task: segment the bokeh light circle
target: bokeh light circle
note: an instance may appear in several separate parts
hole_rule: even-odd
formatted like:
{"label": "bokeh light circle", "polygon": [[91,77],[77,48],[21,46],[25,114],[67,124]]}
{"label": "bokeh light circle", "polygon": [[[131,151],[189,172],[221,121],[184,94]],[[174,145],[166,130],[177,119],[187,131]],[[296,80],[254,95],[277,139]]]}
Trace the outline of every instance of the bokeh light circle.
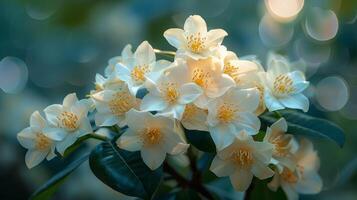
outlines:
{"label": "bokeh light circle", "polygon": [[28,79],[28,70],[26,65],[21,59],[14,57],[4,57],[0,62],[0,88],[6,93],[16,93],[22,90],[26,84],[26,83]]}
{"label": "bokeh light circle", "polygon": [[315,91],[316,99],[320,106],[329,111],[337,111],[343,108],[346,104],[349,98],[349,89],[347,84],[345,80],[340,77],[336,76],[331,76],[321,80],[317,85]]}
{"label": "bokeh light circle", "polygon": [[261,39],[264,44],[270,47],[279,47],[284,45],[288,43],[291,39],[293,35],[294,31],[294,30],[293,26],[286,24],[282,24],[275,21],[270,16],[266,14],[261,20],[259,24],[259,35]]}
{"label": "bokeh light circle", "polygon": [[338,19],[335,13],[331,10],[325,10],[317,7],[313,7],[307,16],[304,25],[307,34],[312,38],[318,41],[325,41],[333,39],[336,35],[338,31],[339,25]]}
{"label": "bokeh light circle", "polygon": [[302,9],[304,5],[304,0],[265,0],[265,4],[268,11],[271,16],[275,19],[281,22],[288,22],[294,20],[299,13]]}

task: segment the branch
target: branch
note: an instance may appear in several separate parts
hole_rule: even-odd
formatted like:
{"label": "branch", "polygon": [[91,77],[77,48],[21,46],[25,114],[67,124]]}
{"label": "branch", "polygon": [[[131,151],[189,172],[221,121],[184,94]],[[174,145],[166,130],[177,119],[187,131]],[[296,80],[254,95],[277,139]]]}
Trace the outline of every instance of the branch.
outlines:
{"label": "branch", "polygon": [[176,55],[176,53],[172,51],[165,51],[157,49],[154,49],[154,52],[160,54],[164,54],[174,56]]}
{"label": "branch", "polygon": [[[165,172],[171,175],[177,182],[180,187],[185,188],[191,188],[195,190],[203,196],[210,200],[214,200],[213,196],[210,193],[202,184],[201,180],[199,178],[199,180],[194,178],[192,180],[188,180],[182,176],[173,168],[166,162],[164,162],[163,168],[164,172]],[[193,178],[197,175],[193,174]]]}

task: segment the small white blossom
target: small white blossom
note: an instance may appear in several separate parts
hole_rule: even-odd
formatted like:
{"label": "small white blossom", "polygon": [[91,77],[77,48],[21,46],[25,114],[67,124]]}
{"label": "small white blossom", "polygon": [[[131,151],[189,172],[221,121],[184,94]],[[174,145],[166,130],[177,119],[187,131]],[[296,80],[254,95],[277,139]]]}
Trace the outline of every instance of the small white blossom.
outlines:
{"label": "small white blossom", "polygon": [[178,28],[171,28],[164,32],[164,36],[169,43],[173,46],[177,48],[177,56],[186,56],[190,57],[194,59],[200,59],[205,58],[211,55],[213,51],[217,50],[222,42],[224,37],[228,35],[223,29],[214,29],[207,32],[207,27],[206,23],[202,17],[198,15],[191,15],[186,19],[183,30]]}
{"label": "small white blossom", "polygon": [[126,114],[130,109],[135,108],[139,108],[140,102],[141,101],[131,94],[126,84],[117,85],[112,91],[109,89],[98,92],[92,95],[92,98],[94,102],[97,112],[95,115],[95,121],[97,126],[109,126],[118,125],[119,127],[123,127],[127,125],[126,118]]}
{"label": "small white blossom", "polygon": [[320,192],[322,188],[323,183],[321,178],[317,172],[319,168],[319,159],[317,153],[313,148],[313,146],[311,142],[305,139],[303,139],[298,150],[295,154],[295,160],[296,166],[295,170],[291,170],[285,166],[281,172],[276,171],[275,175],[272,181],[267,186],[275,192],[280,186],[286,194],[289,200],[299,200],[299,194],[316,194]]}
{"label": "small white blossom", "polygon": [[99,74],[96,74],[95,81],[95,90],[90,91],[91,95],[104,90],[116,90],[118,87],[119,89],[125,85],[127,84],[124,81],[120,80],[116,73],[112,73],[108,78],[106,78]]}
{"label": "small white blossom", "polygon": [[300,109],[307,113],[309,106],[309,102],[308,98],[303,95],[302,92],[304,90],[308,87],[309,83],[305,79],[304,74],[300,71],[292,71],[290,63],[284,57],[273,54],[268,55],[268,68],[265,77],[265,89],[264,94],[265,104],[269,111],[273,111],[282,109],[287,108]]}
{"label": "small white blossom", "polygon": [[105,70],[105,73],[104,73],[106,77],[110,77],[114,72],[115,74],[116,69],[116,65],[119,63],[124,63],[124,66],[132,57],[133,59],[132,46],[129,44],[125,46],[121,53],[121,56],[117,56],[110,59],[109,58],[108,65]]}
{"label": "small white blossom", "polygon": [[182,119],[181,118],[181,123],[183,126],[185,128],[189,130],[195,130],[204,131],[208,131],[208,126],[206,121],[207,121],[208,110],[202,109],[198,107],[193,104],[187,104],[185,108]]}
{"label": "small white blossom", "polygon": [[79,101],[75,93],[73,93],[66,96],[63,101],[62,105],[58,104],[50,105],[44,111],[49,125],[50,126],[44,129],[44,134],[49,137],[57,141],[56,146],[57,151],[63,155],[65,150],[75,142],[78,138],[83,136],[92,132],[92,128],[89,120],[87,116],[90,109],[91,104],[89,100],[84,99]]}
{"label": "small white blossom", "polygon": [[214,173],[219,177],[229,176],[232,184],[235,190],[241,191],[245,191],[250,185],[254,175],[260,179],[265,179],[270,177],[274,175],[274,173],[268,166],[270,160],[272,155],[272,145],[268,143],[262,142],[255,142],[252,137],[247,134],[243,131],[238,134],[233,143],[221,151],[218,151],[217,154],[213,160],[211,165],[210,170]]}
{"label": "small white blossom", "polygon": [[136,95],[137,91],[141,88],[145,86],[147,78],[148,77],[155,81],[160,75],[163,69],[167,68],[170,64],[170,62],[163,60],[156,61],[156,58],[154,50],[148,42],[144,40],[138,47],[132,57],[128,59],[124,62],[119,62],[116,66],[116,72],[119,78],[124,81],[128,84],[129,89],[133,95]]}
{"label": "small white blossom", "polygon": [[21,145],[28,150],[25,157],[25,161],[28,168],[31,168],[37,165],[45,159],[50,160],[56,156],[55,152],[55,141],[51,139],[44,135],[44,129],[47,125],[46,120],[42,117],[38,111],[35,111],[30,118],[30,126],[24,129],[19,133],[18,132],[17,138]]}
{"label": "small white blossom", "polygon": [[286,134],[288,128],[286,120],[283,118],[281,118],[269,127],[267,127],[266,135],[265,136],[263,141],[266,142],[270,143],[274,145],[272,161],[273,164],[277,166],[277,168],[281,171],[283,167],[287,167],[291,170],[294,170],[295,166],[295,164],[293,160],[292,147],[292,142],[293,136],[289,134]]}
{"label": "small white blossom", "polygon": [[178,155],[186,151],[189,145],[184,140],[180,134],[175,129],[180,128],[175,125],[174,119],[159,115],[153,115],[148,112],[139,111],[132,109],[126,115],[128,126],[129,127],[117,141],[118,147],[129,151],[141,151],[141,156],[145,164],[152,170],[157,169],[164,162],[167,153],[171,155]]}
{"label": "small white blossom", "polygon": [[149,86],[147,88],[149,92],[143,99],[140,107],[142,111],[159,111],[161,115],[171,116],[175,118],[181,120],[186,104],[192,103],[194,101],[202,94],[202,89],[196,84],[190,81],[188,75],[187,68],[175,63],[175,65],[166,70],[159,78],[154,84],[154,82]]}
{"label": "small white blossom", "polygon": [[259,101],[259,95],[257,89],[242,89],[234,87],[229,90],[222,96],[218,98],[211,100],[208,104],[208,114],[207,121],[212,138],[215,143],[218,150],[222,149],[231,144],[238,133],[244,130],[250,135],[254,135],[259,131],[260,125],[260,121],[254,113],[258,105]]}
{"label": "small white blossom", "polygon": [[203,109],[207,109],[207,104],[210,99],[213,99],[223,95],[227,90],[235,85],[234,80],[226,74],[223,73],[223,63],[218,59],[214,57],[208,57],[210,58],[195,60],[191,59],[187,59],[186,65],[181,66],[188,68],[187,72],[189,73],[185,76],[189,77],[190,81],[195,83],[201,87],[203,91],[202,95],[195,101],[195,105]]}

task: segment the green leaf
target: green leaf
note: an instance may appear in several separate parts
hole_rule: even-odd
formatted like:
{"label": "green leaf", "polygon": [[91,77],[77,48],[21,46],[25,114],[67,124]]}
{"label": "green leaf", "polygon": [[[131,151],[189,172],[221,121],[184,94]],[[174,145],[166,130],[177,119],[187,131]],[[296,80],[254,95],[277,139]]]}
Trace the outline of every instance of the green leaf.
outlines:
{"label": "green leaf", "polygon": [[205,152],[215,153],[216,151],[215,145],[211,137],[209,132],[205,131],[191,130],[184,129],[188,142],[194,146],[198,149]]}
{"label": "green leaf", "polygon": [[162,168],[153,171],[148,168],[142,160],[139,152],[130,152],[118,148],[114,142],[106,142],[100,144],[91,152],[89,160],[91,169],[97,178],[110,187],[115,190],[126,195],[138,197],[145,199],[151,199],[153,195],[156,191],[161,181],[162,173]]}
{"label": "green leaf", "polygon": [[[327,120],[310,116],[303,113],[298,112],[294,111],[280,111],[281,116],[285,118],[288,124],[288,132],[292,134],[296,134],[314,137],[318,137],[327,138],[335,142],[342,147],[345,141],[345,137],[343,131],[340,127],[333,123]],[[260,117],[263,123],[270,125],[278,120],[277,119],[274,113],[266,113]]]}
{"label": "green leaf", "polygon": [[55,193],[58,188],[73,171],[78,167],[85,161],[89,158],[89,153],[87,153],[67,166],[61,171],[55,175],[31,195],[30,199],[35,200],[39,200],[50,199],[53,194]]}

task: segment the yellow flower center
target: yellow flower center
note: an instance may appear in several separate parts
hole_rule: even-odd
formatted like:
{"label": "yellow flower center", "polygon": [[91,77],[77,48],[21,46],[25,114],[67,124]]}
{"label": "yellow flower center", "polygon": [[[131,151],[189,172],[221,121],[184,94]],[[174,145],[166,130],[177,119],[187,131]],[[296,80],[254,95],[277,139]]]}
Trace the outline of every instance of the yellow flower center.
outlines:
{"label": "yellow flower center", "polygon": [[247,147],[242,147],[237,150],[232,152],[231,159],[235,165],[237,165],[239,168],[248,169],[251,167],[254,162],[253,156],[251,150]]}
{"label": "yellow flower center", "polygon": [[145,75],[145,74],[149,72],[150,70],[148,65],[144,65],[142,66],[135,66],[131,72],[131,76],[134,81],[138,83],[142,83],[146,80]]}
{"label": "yellow flower center", "polygon": [[170,83],[166,84],[163,88],[164,94],[164,98],[169,104],[173,104],[176,103],[179,97],[179,93],[176,88],[177,88],[176,84],[172,83]]}
{"label": "yellow flower center", "polygon": [[211,74],[208,72],[204,72],[204,70],[200,68],[195,68],[193,71],[192,77],[192,81],[203,88],[207,88],[209,86],[209,82],[211,78]]}
{"label": "yellow flower center", "polygon": [[117,116],[122,116],[132,108],[136,106],[137,104],[136,98],[131,95],[128,90],[124,90],[126,91],[121,91],[114,94],[108,104],[109,107],[112,113],[113,114]]}
{"label": "yellow flower center", "polygon": [[220,121],[220,122],[224,123],[228,123],[232,122],[235,118],[235,114],[237,111],[237,109],[232,105],[230,105],[225,103],[219,107],[217,112],[217,116]]}
{"label": "yellow flower center", "polygon": [[52,141],[47,137],[43,134],[41,133],[37,133],[36,136],[36,140],[35,138],[36,143],[35,148],[40,151],[46,150],[52,145]]}
{"label": "yellow flower center", "polygon": [[280,74],[282,75],[277,76],[274,81],[274,93],[279,96],[282,96],[290,94],[295,90],[293,86],[293,80],[288,76],[284,74]]}
{"label": "yellow flower center", "polygon": [[66,128],[70,130],[74,130],[74,129],[78,128],[78,120],[79,120],[77,115],[73,113],[68,111],[65,111],[61,113],[57,118],[59,122],[59,127]]}
{"label": "yellow flower center", "polygon": [[289,183],[297,183],[298,179],[298,177],[296,173],[285,167],[283,170],[283,172],[281,174],[282,179],[286,182]]}
{"label": "yellow flower center", "polygon": [[206,48],[205,45],[206,37],[202,37],[200,32],[195,35],[190,35],[186,37],[187,43],[187,48],[191,50],[191,51],[195,53],[199,53],[205,49]]}
{"label": "yellow flower center", "polygon": [[143,135],[142,133],[142,138],[144,142],[144,145],[149,146],[155,145],[159,144],[163,137],[161,132],[159,128],[146,128],[144,131]]}
{"label": "yellow flower center", "polygon": [[239,67],[234,65],[229,61],[226,61],[224,64],[224,68],[223,73],[224,73],[230,76],[238,85],[239,82],[239,77],[238,79],[239,72],[238,74]]}
{"label": "yellow flower center", "polygon": [[290,142],[292,138],[291,135],[282,133],[278,133],[280,134],[273,138],[269,138],[269,142],[274,145],[274,152],[273,152],[275,156],[283,157],[289,154],[291,147]]}

